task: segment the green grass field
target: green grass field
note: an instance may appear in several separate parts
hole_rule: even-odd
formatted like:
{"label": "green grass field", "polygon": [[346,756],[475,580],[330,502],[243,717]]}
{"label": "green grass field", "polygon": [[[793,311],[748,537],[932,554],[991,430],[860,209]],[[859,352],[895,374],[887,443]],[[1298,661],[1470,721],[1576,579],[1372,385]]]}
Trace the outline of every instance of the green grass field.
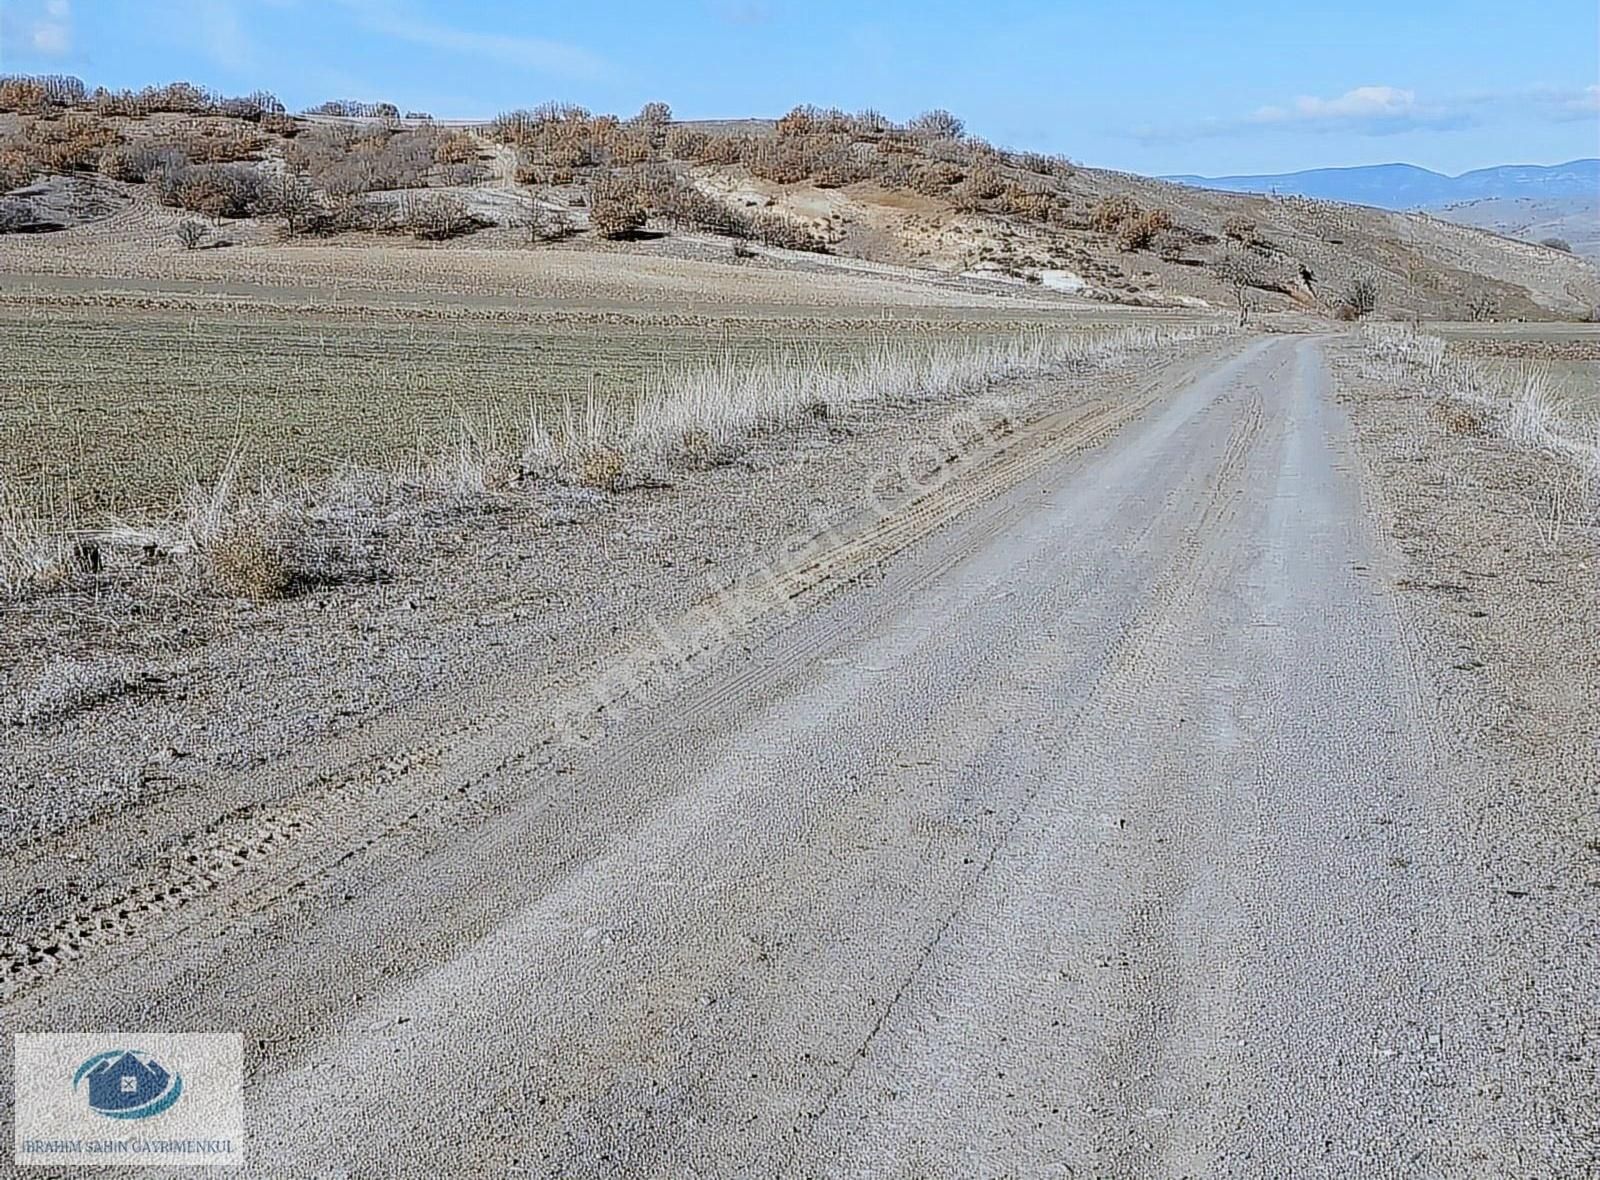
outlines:
{"label": "green grass field", "polygon": [[[591,388],[604,398],[627,403],[655,374],[731,354],[754,358],[780,351],[864,349],[883,337],[879,328],[795,319],[709,322],[697,327],[647,321],[514,323],[326,316],[283,310],[226,314],[118,308],[0,308],[0,477],[41,509],[122,512],[166,504],[192,480],[213,478],[236,447],[250,470],[312,475],[348,465],[383,465],[437,449],[464,419],[476,430],[520,436],[531,405],[554,409],[568,394],[582,403]],[[1002,325],[986,324],[895,325],[896,340],[919,333],[995,335]]]}

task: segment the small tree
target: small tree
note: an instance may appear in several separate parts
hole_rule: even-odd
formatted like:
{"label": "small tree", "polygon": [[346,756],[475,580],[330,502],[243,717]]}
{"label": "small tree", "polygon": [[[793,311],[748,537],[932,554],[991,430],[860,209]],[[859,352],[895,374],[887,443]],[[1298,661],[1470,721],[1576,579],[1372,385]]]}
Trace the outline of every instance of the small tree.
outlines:
{"label": "small tree", "polygon": [[285,232],[291,236],[304,231],[315,209],[315,199],[310,187],[303,178],[291,171],[286,170],[269,184],[265,197],[265,202],[268,209],[282,219]]}
{"label": "small tree", "polygon": [[1472,321],[1479,322],[1491,320],[1499,313],[1499,300],[1491,291],[1482,286],[1472,291],[1467,300],[1466,306],[1467,318]]}
{"label": "small tree", "polygon": [[525,244],[531,246],[537,244],[550,235],[550,218],[545,209],[536,201],[531,198],[519,205],[510,218],[508,224],[519,231]]}
{"label": "small tree", "polygon": [[1340,306],[1348,310],[1353,318],[1363,318],[1376,310],[1379,292],[1378,282],[1375,276],[1369,273],[1352,277],[1343,288],[1340,297]]}
{"label": "small tree", "polygon": [[186,251],[191,251],[197,249],[206,236],[207,229],[201,222],[194,220],[185,220],[179,224],[176,230],[176,237]]}
{"label": "small tree", "polygon": [[1215,265],[1216,276],[1230,289],[1239,313],[1239,326],[1244,327],[1249,316],[1258,306],[1258,296],[1255,290],[1266,282],[1265,268],[1261,259],[1253,253],[1229,253]]}

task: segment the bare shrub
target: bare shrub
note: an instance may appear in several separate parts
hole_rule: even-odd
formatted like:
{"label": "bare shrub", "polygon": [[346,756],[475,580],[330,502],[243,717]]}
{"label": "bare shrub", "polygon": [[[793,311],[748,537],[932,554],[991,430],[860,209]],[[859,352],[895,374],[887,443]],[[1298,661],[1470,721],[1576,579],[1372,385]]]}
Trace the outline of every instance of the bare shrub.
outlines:
{"label": "bare shrub", "polygon": [[1224,237],[1239,243],[1248,245],[1256,242],[1257,226],[1255,221],[1248,217],[1241,215],[1233,215],[1224,219],[1221,229]]}
{"label": "bare shrub", "polygon": [[1142,212],[1121,222],[1117,231],[1119,246],[1123,251],[1135,251],[1150,247],[1158,234],[1171,228],[1172,222],[1170,215],[1163,210],[1156,209]]}
{"label": "bare shrub", "polygon": [[1214,271],[1218,279],[1228,286],[1234,298],[1239,314],[1239,325],[1243,328],[1256,305],[1255,289],[1269,289],[1270,285],[1265,262],[1259,255],[1252,252],[1230,252],[1215,264]]}
{"label": "bare shrub", "polygon": [[1499,301],[1496,295],[1485,287],[1478,287],[1469,294],[1466,303],[1466,315],[1468,320],[1478,322],[1493,320],[1499,312]]}
{"label": "bare shrub", "polygon": [[179,224],[175,232],[176,237],[185,250],[191,251],[197,249],[206,236],[207,230],[202,223],[192,220],[185,220]]}
{"label": "bare shrub", "polygon": [[286,170],[268,181],[263,187],[260,206],[261,211],[278,217],[282,220],[284,231],[292,236],[307,228],[316,208],[315,194],[301,176]]}
{"label": "bare shrub", "polygon": [[464,201],[454,194],[436,193],[406,201],[401,210],[401,225],[417,239],[435,241],[446,240],[471,232],[480,226]]}
{"label": "bare shrub", "polygon": [[937,108],[918,115],[907,124],[908,131],[919,137],[936,140],[957,141],[961,140],[965,134],[964,122],[947,110]]}
{"label": "bare shrub", "polygon": [[1124,222],[1136,217],[1141,213],[1140,206],[1132,199],[1126,196],[1102,196],[1091,209],[1089,220],[1090,228],[1100,233],[1116,233]]}
{"label": "bare shrub", "polygon": [[629,177],[609,174],[595,178],[588,187],[588,198],[591,228],[602,237],[614,239],[630,236],[643,228],[648,218],[646,201],[639,184]]}
{"label": "bare shrub", "polygon": [[253,213],[262,196],[262,175],[252,166],[240,164],[220,165],[213,164],[191,166],[180,170],[169,187],[163,184],[163,198],[170,196],[170,203],[189,211],[199,213],[216,221],[246,217]]}
{"label": "bare shrub", "polygon": [[1371,274],[1361,274],[1352,277],[1341,289],[1338,306],[1349,310],[1351,319],[1361,319],[1376,310],[1379,294],[1379,285],[1376,276]]}
{"label": "bare shrub", "polygon": [[101,154],[98,166],[100,173],[112,179],[128,183],[142,183],[164,166],[189,163],[188,158],[176,148],[146,141],[129,144],[114,145]]}

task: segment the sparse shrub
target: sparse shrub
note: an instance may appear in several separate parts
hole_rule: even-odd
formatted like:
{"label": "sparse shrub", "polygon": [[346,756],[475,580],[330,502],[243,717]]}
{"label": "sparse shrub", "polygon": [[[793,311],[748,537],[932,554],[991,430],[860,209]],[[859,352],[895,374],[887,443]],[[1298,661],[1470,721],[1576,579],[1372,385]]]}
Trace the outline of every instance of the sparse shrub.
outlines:
{"label": "sparse shrub", "polygon": [[1360,314],[1349,304],[1341,302],[1335,306],[1333,313],[1335,319],[1341,322],[1355,322],[1360,318]]}
{"label": "sparse shrub", "polygon": [[454,194],[437,193],[406,201],[402,209],[402,223],[405,230],[420,240],[440,241],[466,234],[477,228],[479,224],[464,201]]}
{"label": "sparse shrub", "polygon": [[28,113],[39,113],[48,109],[50,104],[47,92],[37,79],[24,76],[0,76],[0,111]]}
{"label": "sparse shrub", "polygon": [[1564,253],[1572,253],[1572,246],[1567,240],[1559,237],[1546,237],[1539,242],[1544,247]]}
{"label": "sparse shrub", "polygon": [[929,196],[945,196],[965,179],[965,173],[956,165],[950,163],[937,161],[914,167],[910,177],[910,187],[916,192]]}
{"label": "sparse shrub", "polygon": [[[1363,318],[1376,310],[1379,293],[1377,277],[1368,273],[1352,277],[1342,288],[1339,299],[1339,307],[1348,309],[1351,314],[1348,318],[1353,320]],[[1340,314],[1339,319],[1347,318]]]}
{"label": "sparse shrub", "polygon": [[1255,221],[1243,215],[1233,215],[1226,218],[1222,224],[1222,231],[1224,236],[1229,239],[1246,245],[1254,243],[1256,239],[1257,226]]}
{"label": "sparse shrub", "polygon": [[1117,233],[1120,249],[1130,252],[1147,248],[1152,244],[1158,234],[1171,228],[1172,222],[1170,215],[1163,210],[1156,209],[1142,212],[1125,220],[1119,225]]}
{"label": "sparse shrub", "polygon": [[588,198],[591,226],[599,236],[611,239],[627,237],[643,229],[648,219],[647,206],[639,185],[632,178],[615,175],[605,175],[595,178],[588,187]]}
{"label": "sparse shrub", "polygon": [[988,167],[980,167],[971,171],[953,191],[951,199],[958,210],[969,212],[981,209],[985,203],[1000,197],[1006,190],[1005,182],[998,172]]}
{"label": "sparse shrub", "polygon": [[699,159],[705,152],[709,137],[706,133],[688,128],[680,127],[672,127],[665,133],[664,142],[665,152],[669,158],[685,161],[694,161]]}
{"label": "sparse shrub", "polygon": [[283,138],[292,138],[297,135],[300,129],[300,125],[294,117],[286,114],[278,113],[269,113],[263,115],[259,122],[261,129],[267,134]]}
{"label": "sparse shrub", "polygon": [[1468,320],[1478,322],[1492,320],[1499,313],[1499,299],[1486,287],[1479,287],[1469,294],[1466,304],[1466,315]]}
{"label": "sparse shrub", "polygon": [[65,173],[97,169],[102,152],[121,141],[114,128],[94,115],[70,113],[63,119],[37,119],[8,141],[7,148],[27,160],[34,173]]}
{"label": "sparse shrub", "polygon": [[246,217],[254,212],[262,194],[262,175],[252,166],[240,164],[205,164],[179,168],[173,176],[163,174],[159,183],[162,198],[167,202],[189,211],[199,213],[216,221]]}
{"label": "sparse shrub", "polygon": [[179,224],[175,232],[178,240],[185,250],[191,251],[197,249],[205,237],[207,232],[206,228],[202,223],[192,220],[185,220]]}
{"label": "sparse shrub", "polygon": [[25,153],[0,145],[0,194],[28,185],[38,173],[37,166]]}
{"label": "sparse shrub", "polygon": [[752,236],[765,244],[787,249],[817,253],[827,253],[828,241],[817,232],[782,215],[763,210],[755,213],[751,218]]}
{"label": "sparse shrub", "polygon": [[1490,423],[1484,412],[1477,408],[1451,399],[1441,399],[1432,403],[1430,410],[1449,432],[1466,436],[1480,436],[1488,433]]}
{"label": "sparse shrub", "polygon": [[1142,212],[1139,205],[1129,197],[1119,195],[1102,197],[1091,209],[1089,220],[1090,228],[1101,233],[1116,233],[1124,222],[1136,217]]}
{"label": "sparse shrub", "polygon": [[433,155],[435,164],[446,165],[472,163],[477,161],[479,154],[478,146],[471,136],[461,132],[451,131],[439,134],[433,145]]}
{"label": "sparse shrub", "polygon": [[965,133],[965,126],[962,120],[946,110],[937,108],[918,115],[908,123],[907,128],[913,135],[929,139],[951,141],[960,141]]}

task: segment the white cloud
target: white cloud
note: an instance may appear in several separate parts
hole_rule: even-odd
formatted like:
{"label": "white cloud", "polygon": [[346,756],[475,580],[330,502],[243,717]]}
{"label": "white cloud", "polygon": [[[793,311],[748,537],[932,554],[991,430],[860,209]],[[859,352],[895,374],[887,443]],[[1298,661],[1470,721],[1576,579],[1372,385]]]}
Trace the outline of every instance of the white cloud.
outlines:
{"label": "white cloud", "polygon": [[1440,132],[1468,128],[1497,117],[1518,116],[1524,118],[1565,121],[1593,118],[1600,110],[1600,87],[1568,88],[1541,86],[1505,91],[1456,95],[1424,101],[1413,90],[1387,85],[1362,85],[1330,98],[1302,96],[1286,103],[1264,106],[1240,117],[1204,119],[1187,124],[1139,127],[1132,132],[1134,138],[1150,143],[1179,142],[1218,137],[1233,137],[1270,132],[1319,132],[1338,131],[1367,136],[1380,136],[1420,130]]}
{"label": "white cloud", "polygon": [[71,51],[73,30],[70,0],[47,0],[23,23],[24,39],[33,53],[45,57],[57,57],[65,55]]}
{"label": "white cloud", "polygon": [[607,62],[579,46],[545,39],[494,32],[477,32],[424,19],[387,0],[338,0],[370,30],[428,48],[475,57],[537,72],[571,78],[590,79],[602,76],[608,72]]}
{"label": "white cloud", "polygon": [[1436,111],[1419,105],[1414,91],[1388,86],[1361,86],[1348,91],[1334,98],[1298,97],[1290,106],[1269,106],[1260,108],[1249,117],[1248,122],[1263,124],[1296,123],[1344,123],[1354,121],[1409,120],[1431,116]]}

